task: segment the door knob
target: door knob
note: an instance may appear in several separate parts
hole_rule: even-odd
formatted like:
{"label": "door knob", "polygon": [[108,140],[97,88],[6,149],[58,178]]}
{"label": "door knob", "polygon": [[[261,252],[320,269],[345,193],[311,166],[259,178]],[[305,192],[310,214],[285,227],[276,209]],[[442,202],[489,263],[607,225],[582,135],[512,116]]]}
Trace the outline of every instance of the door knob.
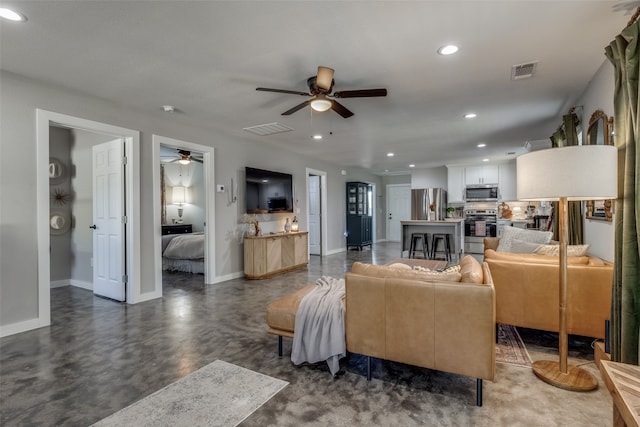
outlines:
{"label": "door knob", "polygon": [[88,227],[91,229],[95,229],[93,230],[97,229],[97,227],[95,224]]}

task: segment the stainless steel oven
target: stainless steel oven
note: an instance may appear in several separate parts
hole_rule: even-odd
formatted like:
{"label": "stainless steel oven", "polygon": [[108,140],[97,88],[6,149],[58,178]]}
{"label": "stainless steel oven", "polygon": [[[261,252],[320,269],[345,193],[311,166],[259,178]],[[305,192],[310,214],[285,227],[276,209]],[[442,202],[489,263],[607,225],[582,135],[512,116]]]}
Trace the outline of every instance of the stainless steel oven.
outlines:
{"label": "stainless steel oven", "polygon": [[497,209],[466,209],[465,214],[464,228],[465,230],[465,253],[474,254],[483,254],[484,248],[483,239],[486,237],[497,237]]}

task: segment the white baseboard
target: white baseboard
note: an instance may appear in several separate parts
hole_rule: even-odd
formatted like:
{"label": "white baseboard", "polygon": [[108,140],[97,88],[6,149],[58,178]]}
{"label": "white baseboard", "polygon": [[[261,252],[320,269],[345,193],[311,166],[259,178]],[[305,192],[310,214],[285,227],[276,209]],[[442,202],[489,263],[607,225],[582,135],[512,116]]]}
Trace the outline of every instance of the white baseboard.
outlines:
{"label": "white baseboard", "polygon": [[71,279],[69,282],[70,285],[88,290],[93,291],[93,286],[92,282],[88,282]]}
{"label": "white baseboard", "polygon": [[51,322],[38,319],[31,319],[24,321],[18,322],[8,325],[0,326],[0,337],[4,337],[31,330],[43,327],[49,326]]}
{"label": "white baseboard", "polygon": [[50,284],[50,288],[56,288],[60,287],[69,286],[70,285],[70,281],[69,279],[65,279],[63,280],[51,281]]}
{"label": "white baseboard", "polygon": [[337,254],[342,252],[346,252],[347,250],[346,246],[341,248],[336,249],[328,251],[327,251],[325,255],[330,255]]}
{"label": "white baseboard", "polygon": [[216,276],[213,282],[209,284],[214,284],[226,281],[244,277],[244,271],[239,271],[241,272],[237,272],[221,276]]}

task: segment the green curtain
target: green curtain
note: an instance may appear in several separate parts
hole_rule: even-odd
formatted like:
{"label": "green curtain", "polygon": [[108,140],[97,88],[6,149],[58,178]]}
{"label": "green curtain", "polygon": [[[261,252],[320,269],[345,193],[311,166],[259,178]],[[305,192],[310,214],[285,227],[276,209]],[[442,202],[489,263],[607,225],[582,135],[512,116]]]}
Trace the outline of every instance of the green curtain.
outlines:
{"label": "green curtain", "polygon": [[640,161],[638,154],[639,137],[638,120],[640,116],[640,107],[638,101],[638,80],[640,76],[638,39],[640,28],[637,20],[623,30],[605,49],[605,54],[614,66],[614,110],[615,144],[619,151],[618,174],[618,197],[616,201],[615,232],[615,251],[611,319],[611,344],[612,360],[637,365],[639,360],[640,302],[640,263],[638,230],[640,226],[640,219],[638,215],[638,202],[640,194],[639,173]]}
{"label": "green curtain", "polygon": [[[578,139],[577,128],[579,121],[576,115],[572,112],[563,116],[563,123],[564,131],[561,129],[557,130],[550,138],[552,142],[552,147],[558,147],[578,145]],[[582,202],[568,202],[568,240],[567,244],[574,245],[583,244],[583,227]],[[558,219],[555,213],[558,212],[558,203],[554,201],[553,206],[554,215],[552,227],[555,239],[558,240]]]}

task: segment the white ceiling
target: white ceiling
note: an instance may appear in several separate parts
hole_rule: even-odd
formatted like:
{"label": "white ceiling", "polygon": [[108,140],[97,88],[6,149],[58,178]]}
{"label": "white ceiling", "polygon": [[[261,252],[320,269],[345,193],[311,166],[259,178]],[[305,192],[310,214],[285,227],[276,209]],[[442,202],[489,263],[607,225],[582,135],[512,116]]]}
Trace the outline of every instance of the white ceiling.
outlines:
{"label": "white ceiling", "polygon": [[[325,160],[346,168],[359,166],[377,173],[407,171],[411,162],[419,168],[485,159],[504,160],[509,152],[522,153],[525,142],[546,140],[604,62],[604,47],[623,29],[639,1],[444,1],[161,1],[2,1],[28,16],[26,24],[3,22],[0,26],[0,67],[9,71],[96,96],[170,120],[199,124],[234,138],[257,141]],[[306,99],[301,96],[255,91],[258,86],[307,91],[306,79],[316,73],[318,64],[335,69],[335,91],[387,87],[388,97],[339,100],[356,115],[345,120],[334,112],[312,113],[308,107],[287,117],[280,114]],[[241,129],[277,121],[295,130],[268,136],[257,136]],[[511,66],[539,60],[535,78],[511,81]],[[461,46],[458,54],[446,57],[435,53],[440,46],[452,42]],[[164,103],[179,109],[169,118],[162,110]],[[315,132],[325,135],[322,144],[310,139]],[[479,116],[467,121],[462,116],[472,110]],[[480,141],[488,144],[486,149],[475,148]]]}

